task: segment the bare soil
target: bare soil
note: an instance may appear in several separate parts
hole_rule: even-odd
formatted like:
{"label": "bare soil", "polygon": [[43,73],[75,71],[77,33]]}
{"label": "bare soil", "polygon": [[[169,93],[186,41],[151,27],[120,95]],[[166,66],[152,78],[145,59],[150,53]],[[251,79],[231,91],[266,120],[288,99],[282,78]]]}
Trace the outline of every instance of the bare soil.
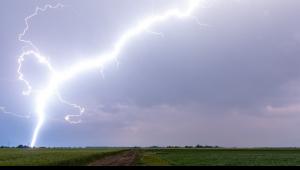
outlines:
{"label": "bare soil", "polygon": [[134,166],[138,157],[138,151],[132,150],[124,152],[123,152],[119,154],[108,156],[101,159],[97,161],[90,164],[89,166]]}

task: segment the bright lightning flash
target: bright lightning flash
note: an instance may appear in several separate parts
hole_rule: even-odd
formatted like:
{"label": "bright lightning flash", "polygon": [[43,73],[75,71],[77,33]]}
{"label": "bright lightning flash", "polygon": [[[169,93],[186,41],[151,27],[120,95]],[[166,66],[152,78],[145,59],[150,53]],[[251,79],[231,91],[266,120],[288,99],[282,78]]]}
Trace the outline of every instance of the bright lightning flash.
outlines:
{"label": "bright lightning flash", "polygon": [[[64,6],[60,4],[55,6],[47,5],[43,8],[36,8],[35,13],[25,18],[26,29],[19,35],[19,41],[27,44],[32,50],[25,50],[19,57],[18,61],[19,65],[18,72],[20,81],[24,82],[28,89],[23,92],[24,95],[30,95],[34,94],[35,98],[35,110],[38,120],[36,127],[34,131],[31,143],[31,147],[35,147],[40,130],[45,120],[47,104],[51,97],[56,96],[58,100],[67,105],[71,106],[80,111],[80,115],[68,115],[65,119],[72,123],[80,123],[78,122],[72,122],[71,119],[75,117],[80,116],[84,113],[85,109],[82,107],[68,102],[62,98],[57,89],[67,81],[86,71],[96,69],[100,69],[109,63],[117,61],[118,57],[127,44],[131,42],[133,38],[145,32],[149,31],[152,26],[156,24],[165,22],[169,19],[174,18],[182,19],[189,18],[197,19],[192,15],[200,5],[202,5],[204,0],[187,0],[187,7],[184,11],[177,8],[167,10],[161,14],[148,17],[143,19],[134,26],[124,33],[114,45],[112,50],[107,53],[101,54],[91,59],[81,61],[62,71],[56,71],[47,58],[47,57],[42,55],[39,50],[31,41],[23,39],[30,27],[30,20],[41,12],[44,12],[48,9],[62,8]],[[36,59],[48,69],[51,74],[49,83],[44,89],[33,89],[28,80],[26,80],[24,74],[22,73],[23,63],[26,58],[30,57],[30,56]]]}

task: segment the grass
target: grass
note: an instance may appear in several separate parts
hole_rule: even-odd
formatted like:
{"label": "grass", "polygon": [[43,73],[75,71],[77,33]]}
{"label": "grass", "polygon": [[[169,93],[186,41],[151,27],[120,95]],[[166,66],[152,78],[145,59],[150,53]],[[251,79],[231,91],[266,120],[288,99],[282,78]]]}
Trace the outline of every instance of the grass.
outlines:
{"label": "grass", "polygon": [[150,165],[159,166],[300,166],[300,149],[150,149],[148,150],[143,150],[140,158],[139,165],[143,165],[146,166]]}
{"label": "grass", "polygon": [[[300,149],[137,149],[138,154],[137,165],[148,166],[224,166],[300,166]],[[0,166],[82,166],[87,165],[106,156],[120,153],[127,150],[122,148],[90,148],[88,149],[0,149]]]}
{"label": "grass", "polygon": [[105,156],[115,154],[123,151],[122,149],[112,148],[100,148],[98,149],[0,149],[0,166],[76,166],[87,165],[92,162]]}

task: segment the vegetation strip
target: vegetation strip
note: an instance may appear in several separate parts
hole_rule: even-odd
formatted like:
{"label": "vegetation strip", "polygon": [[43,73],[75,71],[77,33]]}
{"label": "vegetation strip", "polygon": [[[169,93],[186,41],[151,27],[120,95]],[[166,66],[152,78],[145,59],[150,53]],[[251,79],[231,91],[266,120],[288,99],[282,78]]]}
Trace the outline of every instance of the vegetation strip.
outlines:
{"label": "vegetation strip", "polygon": [[101,159],[94,162],[89,165],[92,166],[132,166],[136,165],[137,160],[139,156],[138,150],[130,150],[122,152],[121,152],[117,154],[112,155],[104,157]]}
{"label": "vegetation strip", "polygon": [[91,162],[99,159],[106,156],[119,153],[124,151],[126,149],[110,148],[97,148],[93,149],[0,149],[0,166],[82,166],[86,165]]}
{"label": "vegetation strip", "polygon": [[130,149],[126,148],[96,148],[74,149],[48,149],[44,148],[36,149],[15,149],[8,148],[4,149],[0,149],[0,166],[84,166],[88,165],[103,166],[167,166],[300,166],[300,149],[296,148],[259,148],[235,149],[213,148],[208,149],[198,148],[149,148],[134,148]]}

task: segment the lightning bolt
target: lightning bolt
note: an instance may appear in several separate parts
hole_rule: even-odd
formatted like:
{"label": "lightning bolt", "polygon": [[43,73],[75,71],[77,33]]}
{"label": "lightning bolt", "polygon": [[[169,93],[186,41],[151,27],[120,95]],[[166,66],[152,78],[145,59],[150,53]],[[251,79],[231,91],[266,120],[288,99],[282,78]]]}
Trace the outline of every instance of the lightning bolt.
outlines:
{"label": "lightning bolt", "polygon": [[5,107],[0,106],[0,112],[4,114],[14,116],[20,118],[28,119],[32,116],[28,115],[22,115],[14,113],[7,111]]}
{"label": "lightning bolt", "polygon": [[78,110],[79,112],[79,114],[75,115],[71,115],[71,114],[66,116],[65,119],[68,122],[72,124],[77,124],[81,123],[81,120],[75,121],[74,122],[73,118],[77,118],[81,117],[84,113],[85,112],[85,108],[76,104],[70,102],[62,98],[62,96],[58,93],[56,94],[60,102],[64,104],[74,108]]}
{"label": "lightning bolt", "polygon": [[[24,46],[23,49],[24,52],[19,56],[18,63],[19,65],[18,70],[19,80],[23,82],[26,85],[27,89],[23,91],[23,95],[27,95],[27,96],[31,94],[33,89],[29,81],[24,78],[24,74],[22,73],[23,61],[24,63],[26,57],[30,56],[34,56],[40,63],[46,65],[48,69],[52,72],[54,72],[54,70],[50,63],[46,58],[46,57],[41,55],[39,50],[35,44],[32,41],[24,39],[25,34],[26,35],[30,28],[30,20],[39,14],[39,13],[47,11],[49,9],[53,9],[62,8],[63,6],[62,4],[58,4],[55,6],[53,6],[48,4],[43,7],[44,8],[36,7],[35,12],[24,19],[26,27],[25,28],[21,34],[19,34],[18,39],[21,42],[26,44],[27,46]],[[26,47],[28,48],[32,48],[32,50],[25,50]]]}
{"label": "lightning bolt", "polygon": [[[62,71],[56,71],[47,58],[48,57],[42,55],[37,47],[29,40],[25,40],[24,38],[30,27],[30,20],[42,12],[52,9],[62,8],[63,4],[58,4],[55,6],[47,5],[42,8],[37,7],[34,13],[26,18],[25,19],[26,28],[24,30],[19,36],[19,40],[29,46],[32,50],[25,50],[19,57],[18,62],[19,66],[18,70],[19,80],[23,82],[27,88],[23,93],[25,95],[31,95],[34,91],[35,99],[35,110],[38,120],[33,135],[31,143],[31,147],[36,146],[36,142],[41,128],[44,123],[46,116],[46,110],[47,104],[52,97],[55,96],[63,103],[79,110],[80,114],[78,115],[69,115],[64,118],[71,123],[81,123],[79,122],[72,121],[72,118],[79,117],[84,113],[85,109],[79,105],[73,104],[63,99],[59,93],[58,88],[71,79],[89,70],[100,69],[112,62],[118,61],[118,57],[126,46],[128,44],[133,40],[133,38],[145,32],[149,32],[158,35],[163,36],[163,34],[150,31],[150,28],[156,24],[163,23],[172,18],[184,19],[189,18],[195,19],[199,23],[198,19],[193,14],[200,5],[203,5],[204,0],[187,0],[187,7],[184,11],[177,8],[169,9],[159,15],[154,15],[143,19],[134,26],[126,31],[116,42],[111,50],[106,53],[101,54],[92,58],[81,61]],[[33,90],[32,86],[30,85],[30,81],[26,80],[24,75],[22,72],[23,63],[26,58],[31,56],[33,57],[47,68],[51,74],[49,83],[45,88]]]}

